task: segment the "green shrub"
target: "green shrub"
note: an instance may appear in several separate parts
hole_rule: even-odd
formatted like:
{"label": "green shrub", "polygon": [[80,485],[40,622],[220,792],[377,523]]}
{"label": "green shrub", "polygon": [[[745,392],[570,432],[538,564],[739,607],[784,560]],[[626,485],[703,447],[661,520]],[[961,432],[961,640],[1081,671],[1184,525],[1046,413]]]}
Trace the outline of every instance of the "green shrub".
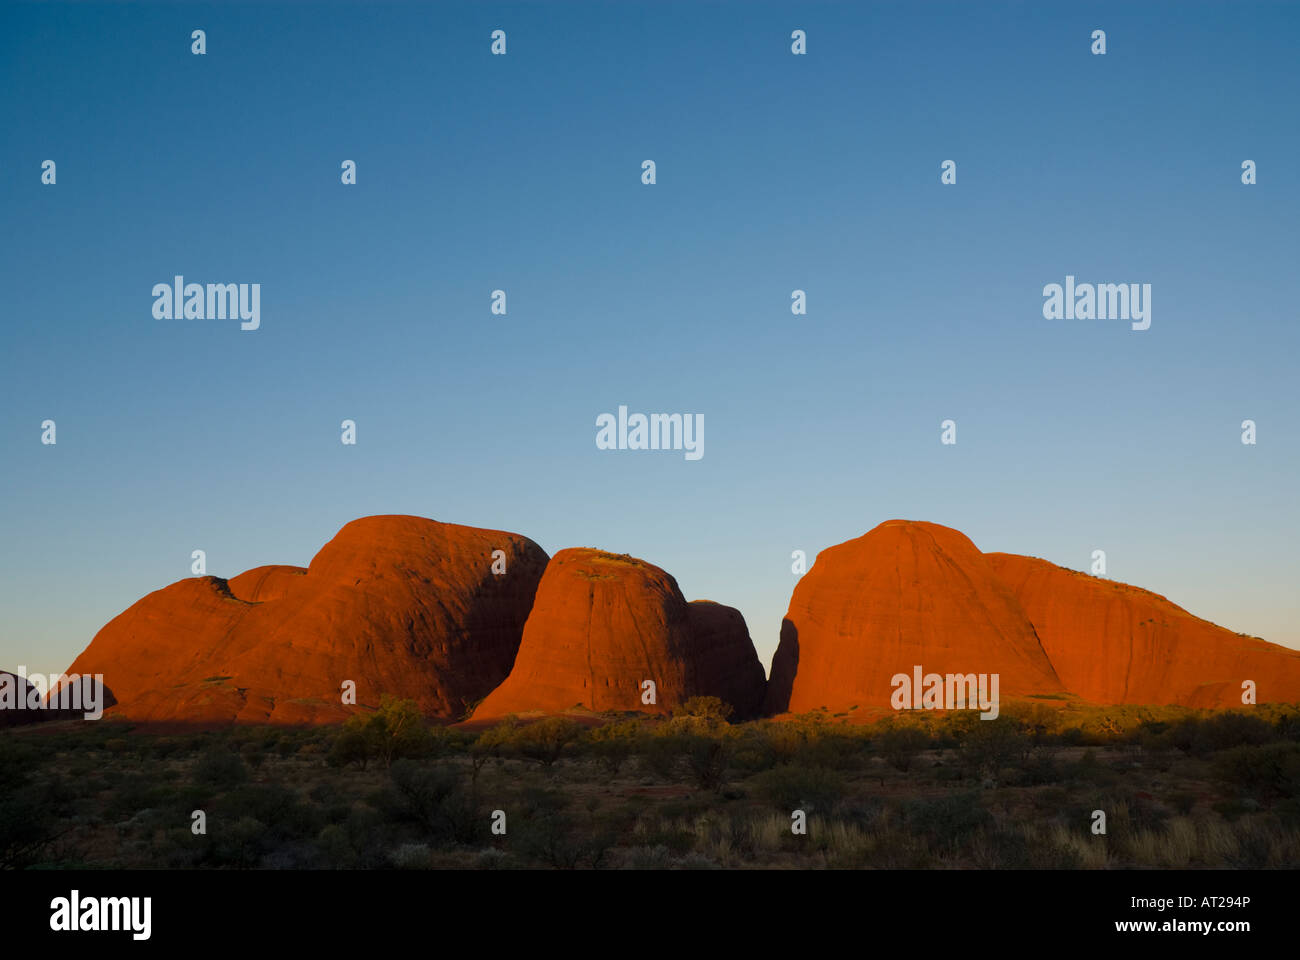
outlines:
{"label": "green shrub", "polygon": [[587,742],[593,754],[607,773],[614,775],[618,773],[624,764],[641,746],[644,739],[640,722],[636,720],[626,720],[597,727],[587,733]]}
{"label": "green shrub", "polygon": [[722,722],[727,722],[735,712],[733,706],[716,697],[710,696],[696,696],[689,699],[674,708],[673,713],[674,717],[697,717]]}
{"label": "green shrub", "polygon": [[255,742],[249,742],[242,745],[240,749],[240,754],[249,767],[256,770],[260,768],[264,760],[265,756],[262,750],[262,744]]}
{"label": "green shrub", "polygon": [[802,809],[808,813],[829,814],[842,799],[845,789],[844,779],[838,772],[822,767],[783,764],[752,778],[757,795],[776,809],[787,814],[796,809]]}
{"label": "green shrub", "polygon": [[1238,711],[1226,711],[1212,714],[1206,717],[1189,717],[1171,725],[1161,739],[1167,739],[1171,746],[1201,757],[1217,751],[1243,746],[1257,746],[1269,743],[1279,738],[1279,731],[1263,718]]}
{"label": "green shrub", "polygon": [[250,868],[257,866],[262,856],[270,847],[266,825],[251,816],[242,816],[232,822],[209,823],[210,857],[216,865]]}
{"label": "green shrub", "polygon": [[397,811],[406,818],[419,824],[431,839],[442,843],[457,842],[470,843],[479,833],[474,805],[463,788],[461,775],[449,767],[423,767],[409,760],[399,760],[389,769]]}
{"label": "green shrub", "polygon": [[547,717],[516,728],[507,743],[509,750],[527,760],[549,767],[557,761],[568,746],[578,740],[582,733],[582,726],[568,717]]}
{"label": "green shrub", "polygon": [[115,820],[129,819],[142,810],[162,806],[172,794],[173,789],[171,785],[158,782],[157,778],[144,774],[127,774],[118,783],[111,797],[104,807],[106,816]]}
{"label": "green shrub", "polygon": [[247,780],[248,772],[242,758],[224,747],[219,746],[210,749],[203,753],[195,764],[193,777],[197,784],[217,789],[226,789],[239,785]]}
{"label": "green shrub", "polygon": [[993,816],[983,807],[979,793],[972,791],[960,794],[954,794],[931,800],[915,800],[904,804],[903,811],[907,825],[913,832],[926,835],[937,849],[947,854],[956,853],[978,830],[993,826]]}
{"label": "green shrub", "polygon": [[661,779],[675,780],[680,776],[684,746],[683,737],[658,734],[646,740],[643,753],[638,757],[645,771]]}
{"label": "green shrub", "polygon": [[[330,746],[326,761],[334,766],[355,765],[364,770],[372,760],[388,768],[398,759],[426,756],[432,753],[444,739],[432,733],[413,699],[397,699],[385,693],[377,710],[370,714],[355,714],[349,718]],[[308,752],[304,746],[299,749],[299,754]]]}
{"label": "green shrub", "polygon": [[997,771],[1009,766],[1022,766],[1028,760],[1034,744],[1017,720],[1006,715],[989,720],[981,720],[973,724],[961,743],[960,751],[963,762],[972,771],[987,775],[996,775]]}
{"label": "green shrub", "polygon": [[321,813],[315,806],[302,802],[296,792],[279,784],[245,784],[224,795],[214,807],[214,821],[232,822],[244,816],[254,818],[264,826],[263,838],[269,847],[289,841],[308,838],[317,834],[323,823]]}
{"label": "green shrub", "polygon": [[510,822],[508,837],[511,850],[524,857],[558,869],[574,869],[580,866],[595,868],[602,866],[618,838],[618,831],[614,822],[591,815],[581,819],[567,812],[568,799],[558,792],[530,790],[525,792],[522,815],[516,815]]}
{"label": "green shrub", "polygon": [[737,740],[725,728],[710,735],[689,735],[682,738],[682,756],[692,781],[702,790],[720,791],[727,781],[728,768]]}
{"label": "green shrub", "polygon": [[1255,746],[1239,746],[1222,752],[1213,758],[1212,771],[1218,780],[1244,794],[1264,798],[1288,798],[1300,796],[1300,744],[1284,741]]}
{"label": "green shrub", "polygon": [[928,735],[920,728],[906,723],[894,722],[889,725],[879,737],[879,745],[882,754],[888,762],[898,770],[905,772],[911,768],[919,754],[929,746],[930,741]]}

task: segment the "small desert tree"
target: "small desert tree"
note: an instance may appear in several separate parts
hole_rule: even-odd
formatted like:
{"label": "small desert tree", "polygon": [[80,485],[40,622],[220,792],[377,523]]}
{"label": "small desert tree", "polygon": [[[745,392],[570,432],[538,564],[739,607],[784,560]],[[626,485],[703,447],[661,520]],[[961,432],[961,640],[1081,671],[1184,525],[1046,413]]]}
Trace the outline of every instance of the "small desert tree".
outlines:
{"label": "small desert tree", "polygon": [[671,719],[664,725],[666,734],[699,734],[706,735],[728,725],[728,721],[733,712],[733,707],[717,697],[695,696],[674,707]]}
{"label": "small desert tree", "polygon": [[1032,748],[1032,741],[1018,721],[1007,715],[990,720],[983,720],[973,724],[961,744],[961,757],[970,769],[992,776],[1005,767],[1016,761],[1024,762]]}
{"label": "small desert tree", "polygon": [[609,775],[616,775],[628,758],[638,750],[644,738],[641,723],[634,719],[602,725],[592,730],[586,735],[595,756]]}
{"label": "small desert tree", "polygon": [[468,749],[471,762],[471,786],[474,803],[477,804],[479,775],[489,759],[499,758],[507,749],[519,726],[517,718],[513,715],[508,715],[498,724],[481,732]]}
{"label": "small desert tree", "polygon": [[909,770],[919,755],[929,744],[929,739],[926,733],[918,727],[895,721],[888,726],[880,737],[880,746],[882,754],[889,763],[897,769],[904,772]]}
{"label": "small desert tree", "polygon": [[327,759],[332,766],[340,766],[355,765],[364,770],[375,755],[373,741],[368,729],[369,716],[354,713],[345,723],[343,728],[335,738]]}
{"label": "small desert tree", "polygon": [[394,760],[405,757],[416,757],[428,752],[432,746],[432,736],[416,703],[411,699],[399,699],[385,694],[381,699],[379,709],[371,719],[371,727],[376,737],[377,755],[387,769],[391,767]]}
{"label": "small desert tree", "polygon": [[700,789],[720,792],[727,782],[729,765],[735,754],[739,738],[739,729],[722,723],[710,731],[680,735],[679,739],[681,754],[692,779]]}
{"label": "small desert tree", "polygon": [[336,765],[355,764],[363,770],[371,760],[378,760],[387,769],[399,758],[420,756],[430,751],[434,744],[434,738],[414,700],[396,698],[385,693],[376,712],[369,714],[357,714],[350,717],[335,740],[329,758]]}
{"label": "small desert tree", "polygon": [[510,748],[524,758],[548,767],[560,758],[566,746],[579,738],[582,731],[581,725],[567,717],[548,717],[516,729],[509,742]]}

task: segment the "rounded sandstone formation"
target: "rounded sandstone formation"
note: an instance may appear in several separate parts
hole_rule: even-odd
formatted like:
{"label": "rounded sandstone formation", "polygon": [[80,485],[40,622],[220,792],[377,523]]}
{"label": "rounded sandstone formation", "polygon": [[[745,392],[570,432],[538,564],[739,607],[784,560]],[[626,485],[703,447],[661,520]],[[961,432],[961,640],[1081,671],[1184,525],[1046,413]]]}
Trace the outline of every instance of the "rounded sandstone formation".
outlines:
{"label": "rounded sandstone formation", "polygon": [[299,578],[306,575],[307,568],[285,565],[266,565],[253,568],[228,580],[227,585],[232,595],[241,600],[249,602],[262,602],[280,598],[300,582]]}
{"label": "rounded sandstone formation", "polygon": [[[552,558],[541,581],[514,666],[508,678],[477,707],[475,719],[530,712],[554,713],[580,707],[595,711],[638,711],[666,713],[693,696],[715,696],[731,704],[737,717],[753,716],[763,699],[764,674],[739,611],[708,602],[686,603],[674,578],[658,567],[634,558],[591,549],[565,549]],[[655,703],[643,703],[644,682],[654,683]]]}
{"label": "rounded sandstone formation", "polygon": [[[427,715],[455,720],[508,674],[548,555],[533,541],[515,534],[449,524],[411,516],[375,516],[352,521],[318,552],[308,568],[277,566],[255,568],[228,581],[213,576],[185,579],[145,597],[101,629],[68,672],[101,673],[118,702],[115,712],[134,720],[207,723],[236,721],[286,723],[335,722],[359,707],[374,707],[384,693],[415,700]],[[355,683],[357,708],[341,701],[344,682]]]}
{"label": "rounded sandstone formation", "polygon": [[890,706],[895,674],[913,675],[918,665],[925,674],[999,674],[999,697],[1055,693],[1063,688],[1021,607],[974,544],[960,532],[932,523],[891,519],[858,538],[824,550],[795,587],[772,664],[767,701],[768,712],[803,712],[823,708],[837,712]]}
{"label": "rounded sandstone formation", "polygon": [[1156,593],[1060,567],[1042,559],[994,552],[986,556],[994,570],[1015,594],[1031,621],[1058,675],[1069,691],[1089,701],[1111,704],[1177,704],[1194,707],[1241,707],[1244,681],[1254,681],[1257,701],[1300,702],[1300,652],[1236,633],[1196,617]]}

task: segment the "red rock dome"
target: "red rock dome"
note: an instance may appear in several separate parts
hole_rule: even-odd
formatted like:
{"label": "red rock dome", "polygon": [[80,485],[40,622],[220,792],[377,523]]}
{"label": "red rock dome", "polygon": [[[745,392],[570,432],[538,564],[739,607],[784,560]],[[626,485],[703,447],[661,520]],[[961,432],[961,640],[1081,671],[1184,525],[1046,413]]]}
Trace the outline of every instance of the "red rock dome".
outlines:
{"label": "red rock dome", "polygon": [[[739,611],[709,602],[686,603],[674,578],[658,567],[634,558],[591,549],[565,549],[553,556],[541,581],[514,667],[508,678],[477,707],[475,719],[527,712],[559,712],[579,706],[596,711],[640,711],[664,713],[693,696],[717,696],[734,706],[737,717],[753,716],[763,700],[764,674]],[[648,679],[655,683],[656,704],[642,704],[642,683]]]}
{"label": "red rock dome", "polygon": [[1063,687],[1020,604],[973,543],[957,530],[926,522],[890,520],[858,538],[824,550],[795,587],[772,666],[767,702],[769,712],[804,712],[823,707],[833,712],[890,705],[893,675],[908,674],[919,664],[926,673],[999,674],[999,697],[1055,693]]}
{"label": "red rock dome", "polygon": [[[183,580],[146,596],[102,628],[68,672],[101,673],[118,703],[115,712],[135,720],[185,722],[335,722],[354,709],[341,703],[341,683],[355,681],[358,704],[374,706],[384,693],[414,699],[428,715],[456,720],[509,673],[547,556],[537,544],[520,535],[450,524],[409,516],[374,516],[350,522],[318,552],[308,568],[273,566],[255,568],[228,581],[209,576]],[[506,573],[493,574],[494,552],[503,551]]]}

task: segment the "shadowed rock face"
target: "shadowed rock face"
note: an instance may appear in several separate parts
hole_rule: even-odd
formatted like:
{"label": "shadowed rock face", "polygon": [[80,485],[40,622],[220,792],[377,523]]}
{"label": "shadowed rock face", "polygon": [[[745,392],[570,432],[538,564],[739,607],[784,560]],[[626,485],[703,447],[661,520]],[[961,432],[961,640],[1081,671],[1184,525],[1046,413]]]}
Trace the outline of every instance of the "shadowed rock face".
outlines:
{"label": "shadowed rock face", "polygon": [[824,550],[795,587],[772,666],[767,702],[769,712],[803,712],[823,707],[835,712],[889,705],[894,674],[909,674],[920,664],[926,673],[1000,674],[1000,697],[1060,692],[1063,687],[1021,606],[973,543],[958,531],[932,523],[895,520],[885,522],[861,537]]}
{"label": "shadowed rock face", "polygon": [[1014,593],[1033,624],[1055,669],[1069,692],[1098,703],[1175,704],[1196,707],[1241,706],[1242,680],[1255,681],[1257,701],[1300,702],[1300,652],[1253,638],[1246,638],[1194,616],[1156,593],[1060,567],[1043,560],[1008,554],[988,553],[988,562]]}
{"label": "shadowed rock face", "polygon": [[[358,704],[374,706],[383,692],[415,700],[427,715],[454,719],[504,679],[513,663],[533,596],[548,559],[542,548],[523,536],[405,516],[374,516],[350,522],[317,553],[309,567],[269,566],[255,568],[227,581],[212,576],[186,579],[148,595],[102,628],[68,672],[101,673],[119,703],[113,712],[141,721],[315,723],[342,720],[353,708],[341,704],[341,683],[355,681]],[[492,574],[494,550],[505,552],[506,573]]]}
{"label": "shadowed rock face", "polygon": [[41,709],[27,709],[34,688],[26,678],[8,671],[0,671],[0,728],[22,725],[37,722],[46,719]]}
{"label": "shadowed rock face", "polygon": [[[739,717],[754,715],[763,700],[764,675],[740,613],[730,608],[706,602],[686,603],[675,580],[662,569],[631,557],[589,549],[569,549],[558,552],[546,567],[511,675],[476,708],[475,719],[527,712],[559,712],[578,706],[593,710],[666,712],[693,696],[716,696],[732,704]],[[655,681],[657,704],[642,704],[642,682]]]}
{"label": "shadowed rock face", "polygon": [[742,614],[737,609],[706,600],[695,600],[686,605],[692,641],[691,653],[687,660],[687,687],[703,695],[716,696],[734,707],[734,719],[749,719],[761,714],[766,690],[766,675],[759,661]]}

